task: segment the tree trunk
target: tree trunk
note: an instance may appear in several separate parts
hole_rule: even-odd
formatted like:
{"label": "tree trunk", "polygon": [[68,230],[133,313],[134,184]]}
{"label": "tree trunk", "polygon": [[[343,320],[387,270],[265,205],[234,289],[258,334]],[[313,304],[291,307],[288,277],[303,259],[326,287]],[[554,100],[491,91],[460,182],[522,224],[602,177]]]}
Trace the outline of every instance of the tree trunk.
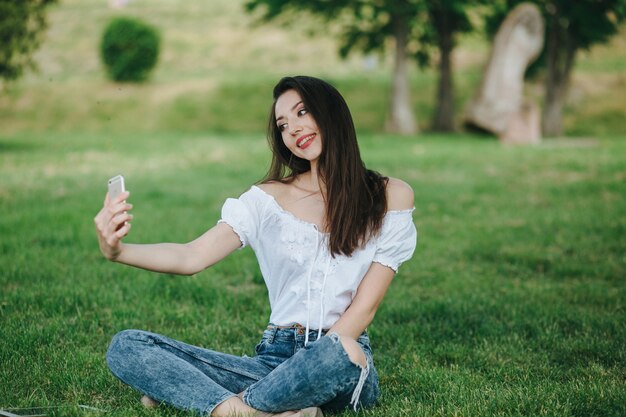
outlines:
{"label": "tree trunk", "polygon": [[438,46],[440,54],[440,59],[438,67],[439,73],[438,87],[436,101],[436,107],[432,127],[433,131],[446,132],[450,132],[454,131],[453,86],[451,60],[451,54],[454,46],[453,35],[450,29],[446,13],[442,11],[441,23],[437,29],[438,35]]}
{"label": "tree trunk", "polygon": [[547,43],[547,70],[545,88],[545,99],[543,113],[543,136],[550,137],[560,136],[563,132],[562,121],[562,112],[568,89],[577,49],[575,43],[571,38],[566,29],[559,26],[559,20],[560,16],[557,9],[550,19],[550,25]]}
{"label": "tree trunk", "polygon": [[417,123],[413,114],[410,103],[410,89],[407,71],[407,59],[406,52],[408,33],[408,27],[404,16],[392,16],[393,21],[395,44],[395,58],[393,75],[390,113],[386,125],[386,130],[393,133],[408,134],[415,134],[418,130]]}

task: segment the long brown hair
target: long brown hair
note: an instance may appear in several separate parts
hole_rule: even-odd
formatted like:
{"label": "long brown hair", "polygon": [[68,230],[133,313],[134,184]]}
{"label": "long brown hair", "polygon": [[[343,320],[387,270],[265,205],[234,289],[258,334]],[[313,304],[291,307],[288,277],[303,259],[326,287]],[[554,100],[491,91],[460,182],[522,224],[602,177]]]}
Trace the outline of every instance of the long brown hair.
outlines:
{"label": "long brown hair", "polygon": [[310,161],[294,156],[284,144],[281,133],[276,124],[275,104],[278,98],[287,90],[297,90],[305,106],[316,122],[323,139],[323,148],[317,164],[320,177],[325,184],[327,193],[326,198],[325,229],[330,232],[329,247],[332,256],[340,254],[349,256],[372,237],[379,233],[387,207],[386,193],[385,191],[388,178],[366,168],[360,156],[353,120],[345,100],[335,88],[323,80],[307,76],[283,77],[273,89],[273,101],[268,127],[268,139],[273,155],[270,168],[262,182],[277,181],[289,184],[300,174],[310,170]]}

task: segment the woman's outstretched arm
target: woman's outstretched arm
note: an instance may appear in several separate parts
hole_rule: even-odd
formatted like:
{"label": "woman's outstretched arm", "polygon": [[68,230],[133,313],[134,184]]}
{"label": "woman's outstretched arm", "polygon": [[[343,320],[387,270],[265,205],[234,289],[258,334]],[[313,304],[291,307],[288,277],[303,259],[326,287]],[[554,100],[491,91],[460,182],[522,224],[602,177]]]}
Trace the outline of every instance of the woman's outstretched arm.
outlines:
{"label": "woman's outstretched arm", "polygon": [[125,201],[130,193],[124,192],[111,202],[107,193],[103,207],[94,219],[100,248],[103,255],[109,260],[157,272],[185,275],[192,275],[216,263],[241,246],[241,240],[228,224],[221,223],[212,228],[196,239],[188,243],[181,244],[171,243],[145,244],[126,244],[121,241],[130,232],[132,216],[129,212],[133,206]]}

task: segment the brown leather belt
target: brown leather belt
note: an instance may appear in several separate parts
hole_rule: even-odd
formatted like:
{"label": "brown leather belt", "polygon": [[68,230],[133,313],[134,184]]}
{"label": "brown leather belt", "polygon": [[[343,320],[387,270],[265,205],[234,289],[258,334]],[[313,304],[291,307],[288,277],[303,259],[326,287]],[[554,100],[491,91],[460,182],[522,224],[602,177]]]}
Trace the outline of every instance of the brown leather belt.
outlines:
{"label": "brown leather belt", "polygon": [[[301,325],[301,324],[296,323],[296,324],[285,326],[272,325],[268,325],[267,329],[269,330],[280,329],[292,329],[296,330],[296,334],[301,335],[305,334],[306,328],[306,327]],[[309,332],[316,332],[319,330],[315,329],[309,329]]]}

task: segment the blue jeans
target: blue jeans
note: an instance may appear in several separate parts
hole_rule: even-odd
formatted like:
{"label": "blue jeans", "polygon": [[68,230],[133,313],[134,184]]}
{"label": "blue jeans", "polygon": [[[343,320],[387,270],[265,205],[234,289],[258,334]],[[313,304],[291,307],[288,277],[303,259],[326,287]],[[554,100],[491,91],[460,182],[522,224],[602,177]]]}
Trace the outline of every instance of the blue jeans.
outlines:
{"label": "blue jeans", "polygon": [[309,337],[311,341],[304,347],[305,331],[300,328],[279,328],[271,325],[264,331],[261,341],[256,347],[256,357],[241,357],[218,352],[186,344],[160,335],[139,330],[124,330],[114,337],[107,353],[107,363],[113,374],[125,383],[157,401],[165,403],[177,408],[210,414],[217,405],[231,397],[243,392],[243,402],[258,410],[268,412],[279,412],[317,406],[327,411],[341,410],[352,405],[355,409],[374,405],[379,394],[378,379],[373,363],[369,339],[365,332],[356,340],[364,351],[367,362],[366,369],[352,362],[345,350],[337,334],[326,335],[315,342],[317,331],[311,331]]}

